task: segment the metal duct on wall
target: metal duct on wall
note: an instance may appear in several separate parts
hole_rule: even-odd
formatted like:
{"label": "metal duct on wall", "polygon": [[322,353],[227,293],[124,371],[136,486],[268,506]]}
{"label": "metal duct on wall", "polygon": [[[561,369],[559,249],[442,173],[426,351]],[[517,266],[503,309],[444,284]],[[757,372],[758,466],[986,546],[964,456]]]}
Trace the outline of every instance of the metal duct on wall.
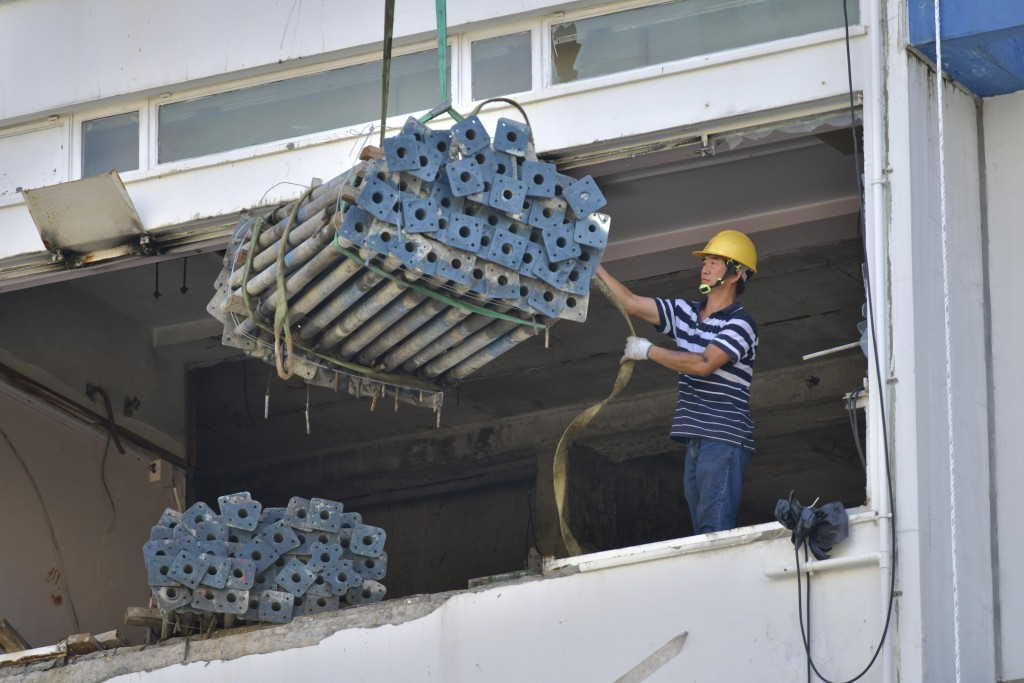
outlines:
{"label": "metal duct on wall", "polygon": [[300,200],[241,222],[231,242],[208,311],[224,324],[223,344],[242,349],[312,383],[375,398],[390,392],[398,400],[439,409],[445,389],[560,319],[585,321],[591,280],[607,246],[611,218],[600,212],[607,201],[590,175],[579,180],[560,173],[554,164],[537,160],[529,125],[501,117],[492,136],[474,115],[444,130],[434,130],[413,117],[380,148],[366,147],[357,166],[328,182],[311,188]]}

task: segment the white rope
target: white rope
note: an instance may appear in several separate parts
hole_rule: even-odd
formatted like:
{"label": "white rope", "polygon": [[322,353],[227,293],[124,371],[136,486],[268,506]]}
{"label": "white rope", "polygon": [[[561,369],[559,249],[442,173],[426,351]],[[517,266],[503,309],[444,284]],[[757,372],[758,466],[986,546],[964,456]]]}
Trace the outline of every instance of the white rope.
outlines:
{"label": "white rope", "polygon": [[961,679],[959,605],[958,571],[957,566],[957,529],[954,431],[951,336],[946,198],[944,139],[944,121],[943,74],[941,44],[940,0],[934,0],[934,9],[936,65],[937,118],[938,135],[940,216],[943,288],[946,398],[949,475],[951,556],[954,642],[955,680],[960,683]]}

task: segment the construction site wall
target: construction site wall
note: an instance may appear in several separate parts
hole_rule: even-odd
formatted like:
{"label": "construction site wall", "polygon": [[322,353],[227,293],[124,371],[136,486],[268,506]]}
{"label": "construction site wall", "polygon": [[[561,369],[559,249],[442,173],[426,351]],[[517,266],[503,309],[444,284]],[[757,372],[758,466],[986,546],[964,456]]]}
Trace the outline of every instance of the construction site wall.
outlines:
{"label": "construction site wall", "polygon": [[[544,575],[457,592],[413,597],[301,618],[290,624],[207,639],[174,640],[156,647],[101,653],[78,659],[60,671],[22,671],[8,680],[31,681],[64,674],[67,680],[157,683],[165,681],[286,680],[317,675],[355,680],[425,681],[620,680],[805,680],[807,667],[799,622],[794,550],[787,532],[772,524],[549,563]],[[854,519],[851,536],[833,555],[848,565],[819,570],[813,577],[809,628],[816,668],[833,680],[844,680],[862,670],[876,649],[882,626],[878,606],[883,600],[877,564],[877,527],[873,514]],[[877,667],[859,680],[874,682],[883,680]]]}
{"label": "construction site wall", "polygon": [[983,111],[987,230],[985,270],[988,274],[987,296],[991,334],[990,362],[992,438],[990,457],[994,465],[993,480],[994,539],[997,544],[996,620],[999,628],[1000,680],[1024,680],[1024,652],[1018,645],[1024,638],[1024,586],[1016,577],[1024,576],[1024,549],[1020,543],[1020,513],[1016,496],[1018,484],[1024,480],[1024,459],[1020,458],[1019,419],[1022,412],[1021,387],[1024,383],[1024,361],[1019,350],[1024,333],[1024,320],[1020,315],[1019,293],[1024,287],[1024,270],[1020,269],[1019,258],[1024,252],[1024,232],[1021,228],[1021,218],[1024,214],[1024,196],[1018,189],[1024,166],[1020,152],[1024,147],[1024,131],[1020,124],[1024,117],[1024,92],[984,100]]}

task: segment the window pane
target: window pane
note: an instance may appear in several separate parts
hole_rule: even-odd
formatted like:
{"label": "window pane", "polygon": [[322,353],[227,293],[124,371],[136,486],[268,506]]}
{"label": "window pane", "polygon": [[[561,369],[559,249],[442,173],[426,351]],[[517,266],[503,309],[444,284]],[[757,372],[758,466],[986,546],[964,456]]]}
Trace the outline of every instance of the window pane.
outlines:
{"label": "window pane", "polygon": [[[163,163],[340,128],[345,126],[379,120],[381,103],[381,60],[320,73],[161,106],[159,110],[159,162]],[[438,61],[436,51],[430,50],[393,58],[391,65],[388,114],[392,115],[430,109],[439,103]]]}
{"label": "window pane", "polygon": [[115,169],[120,172],[135,170],[139,169],[139,112],[130,112],[123,114],[86,121],[82,125],[83,143],[82,177],[108,173]]}
{"label": "window pane", "polygon": [[[559,83],[598,76],[720,51],[843,26],[842,5],[816,0],[680,0],[660,5],[625,11],[551,26],[553,83]],[[857,2],[850,5],[850,24],[859,21]]]}
{"label": "window pane", "polygon": [[532,57],[531,32],[520,33],[472,42],[472,95],[474,100],[481,100],[494,97],[532,90]]}

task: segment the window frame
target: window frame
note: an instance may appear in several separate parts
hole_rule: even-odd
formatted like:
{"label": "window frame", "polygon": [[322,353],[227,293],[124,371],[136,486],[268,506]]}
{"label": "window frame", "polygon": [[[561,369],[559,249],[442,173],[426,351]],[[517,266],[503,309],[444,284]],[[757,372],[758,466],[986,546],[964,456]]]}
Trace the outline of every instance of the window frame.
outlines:
{"label": "window frame", "polygon": [[138,167],[132,170],[124,171],[117,169],[122,179],[133,179],[137,177],[145,177],[145,173],[148,169],[148,156],[147,141],[149,122],[149,109],[144,102],[137,102],[130,105],[124,105],[113,108],[108,108],[77,113],[71,117],[71,148],[72,171],[70,175],[72,179],[80,179],[84,177],[85,160],[84,155],[84,124],[91,121],[134,112],[138,114]]}

